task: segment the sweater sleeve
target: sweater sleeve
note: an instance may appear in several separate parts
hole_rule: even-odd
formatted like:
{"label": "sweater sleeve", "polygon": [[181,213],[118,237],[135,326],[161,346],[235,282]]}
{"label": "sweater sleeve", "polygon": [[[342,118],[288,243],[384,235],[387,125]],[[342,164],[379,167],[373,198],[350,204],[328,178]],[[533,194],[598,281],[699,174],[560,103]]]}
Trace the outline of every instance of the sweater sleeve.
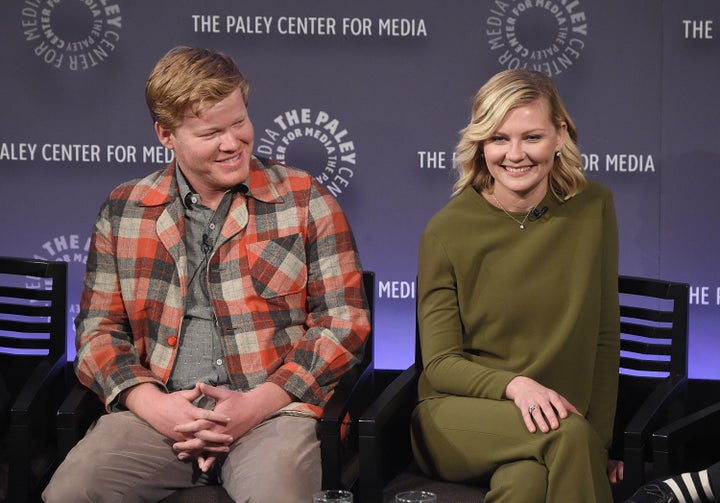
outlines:
{"label": "sweater sleeve", "polygon": [[441,242],[430,232],[426,231],[422,236],[419,251],[418,298],[418,319],[424,371],[420,386],[425,381],[436,393],[495,399],[501,399],[508,382],[514,378],[516,373],[490,368],[468,359],[464,353],[463,344],[463,326],[460,315],[458,300],[457,283],[454,270]]}
{"label": "sweater sleeve", "polygon": [[600,320],[592,394],[587,414],[587,418],[595,428],[608,449],[611,443],[617,396],[619,361],[619,313],[618,290],[618,234],[615,210],[612,196],[609,191],[604,199],[603,224],[602,288]]}

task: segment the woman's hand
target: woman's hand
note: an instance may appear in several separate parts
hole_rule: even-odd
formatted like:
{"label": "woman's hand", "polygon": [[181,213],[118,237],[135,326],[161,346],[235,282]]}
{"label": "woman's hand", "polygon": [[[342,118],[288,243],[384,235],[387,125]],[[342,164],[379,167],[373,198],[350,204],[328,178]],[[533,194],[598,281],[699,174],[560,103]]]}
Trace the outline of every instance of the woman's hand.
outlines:
{"label": "woman's hand", "polygon": [[624,462],[618,460],[608,459],[607,468],[607,473],[609,481],[613,484],[615,484],[623,480]]}
{"label": "woman's hand", "polygon": [[523,376],[517,376],[508,383],[505,392],[505,396],[513,401],[520,410],[524,421],[529,431],[533,434],[538,428],[545,433],[559,428],[561,419],[567,418],[570,413],[582,415],[568,400],[558,393],[540,384],[534,380]]}

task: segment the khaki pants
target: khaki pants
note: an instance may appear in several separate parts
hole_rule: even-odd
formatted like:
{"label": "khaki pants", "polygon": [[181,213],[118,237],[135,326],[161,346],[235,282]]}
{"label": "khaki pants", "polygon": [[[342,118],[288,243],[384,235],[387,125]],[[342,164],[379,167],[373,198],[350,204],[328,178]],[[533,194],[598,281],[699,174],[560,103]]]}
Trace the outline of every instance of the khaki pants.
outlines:
{"label": "khaki pants", "polygon": [[528,431],[517,408],[512,401],[483,399],[467,397],[447,397],[425,400],[418,405],[413,414],[413,448],[417,462],[424,471],[450,481],[473,481],[490,485],[490,490],[486,497],[486,503],[565,503],[609,503],[613,501],[609,482],[606,474],[607,462],[605,450],[595,430],[584,418],[574,414],[562,421],[559,429],[546,433]]}
{"label": "khaki pants", "polygon": [[[171,447],[173,441],[161,435],[131,412],[120,412],[102,416],[97,423],[69,454],[54,475],[43,495],[43,501],[50,503],[158,502],[178,489],[207,484],[212,478],[197,469],[196,463],[178,461]],[[317,421],[310,418],[287,416],[279,416],[266,421],[236,441],[218,473],[228,494],[237,502],[308,502],[321,487],[321,467],[319,442],[316,431]]]}

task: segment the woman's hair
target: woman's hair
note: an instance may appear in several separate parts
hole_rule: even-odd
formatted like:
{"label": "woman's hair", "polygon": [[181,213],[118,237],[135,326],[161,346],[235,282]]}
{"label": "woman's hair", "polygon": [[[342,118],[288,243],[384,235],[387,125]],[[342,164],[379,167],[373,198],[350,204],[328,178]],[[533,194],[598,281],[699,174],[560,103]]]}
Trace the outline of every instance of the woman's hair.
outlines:
{"label": "woman's hair", "polygon": [[567,134],[559,156],[555,157],[554,164],[549,174],[549,187],[554,196],[560,201],[569,199],[583,190],[587,184],[582,169],[582,162],[577,143],[577,130],[565,108],[554,83],[548,76],[539,72],[526,70],[506,70],[495,75],[479,89],[474,99],[470,123],[461,132],[461,138],[456,149],[455,168],[458,172],[459,177],[453,188],[455,196],[467,186],[472,186],[479,192],[484,190],[493,192],[494,179],[488,169],[485,159],[482,155],[484,141],[492,137],[509,111],[515,108],[529,104],[539,99],[545,99],[549,106],[551,121],[558,130],[563,122],[567,124]]}
{"label": "woman's hair", "polygon": [[146,100],[153,122],[157,122],[163,128],[173,131],[180,125],[188,112],[196,115],[232,94],[235,90],[240,89],[244,101],[247,106],[249,85],[235,63],[228,55],[211,50],[179,46],[172,49],[157,62],[146,83]]}

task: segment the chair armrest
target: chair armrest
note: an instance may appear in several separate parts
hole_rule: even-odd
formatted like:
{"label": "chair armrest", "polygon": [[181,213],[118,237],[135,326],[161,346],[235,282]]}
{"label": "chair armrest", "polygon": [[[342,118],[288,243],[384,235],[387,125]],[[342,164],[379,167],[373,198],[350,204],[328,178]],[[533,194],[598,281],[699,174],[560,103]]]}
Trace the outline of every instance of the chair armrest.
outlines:
{"label": "chair armrest", "polygon": [[58,380],[67,367],[67,363],[66,354],[64,353],[54,359],[44,358],[37,366],[25,384],[12,405],[11,413],[13,417],[13,421],[19,424],[28,424],[31,416],[43,391],[48,391],[57,378]]}
{"label": "chair armrest", "polygon": [[670,377],[657,386],[650,395],[646,398],[641,406],[625,428],[625,448],[641,448],[647,443],[652,433],[658,426],[658,422],[664,419],[668,409],[674,405],[674,399],[687,391],[688,383],[687,377]]}
{"label": "chair armrest", "polygon": [[679,473],[688,469],[681,464],[685,448],[691,440],[697,440],[709,445],[713,445],[711,439],[717,439],[720,435],[720,401],[686,416],[659,429],[652,435],[653,461],[657,473],[664,475]]}
{"label": "chair armrest", "polygon": [[104,406],[92,391],[76,381],[60,406],[57,415],[58,453],[59,460],[62,461],[70,450],[77,444],[92,423],[105,412]]}
{"label": "chair armrest", "polygon": [[374,384],[374,366],[370,364],[363,369],[356,368],[351,370],[341,378],[331,398],[326,405],[319,423],[318,431],[321,443],[322,477],[322,489],[349,489],[356,481],[358,477],[358,471],[355,464],[350,463],[351,458],[357,457],[357,433],[354,423],[359,415],[369,404],[372,399]]}
{"label": "chair armrest", "polygon": [[[334,428],[344,421],[345,417],[348,413],[360,408],[364,409],[368,406],[372,396],[374,368],[370,363],[364,370],[353,369],[343,376],[336,387],[332,396],[324,408],[321,420],[321,432],[324,428],[329,430]],[[362,401],[366,402],[365,406],[358,406],[358,401]]]}
{"label": "chair armrest", "polygon": [[406,468],[412,460],[412,452],[409,437],[411,413],[417,402],[417,384],[419,373],[413,364],[392,381],[379,395],[358,421],[360,460],[360,487],[361,501],[382,501],[382,493],[385,483]]}
{"label": "chair armrest", "polygon": [[64,392],[64,379],[67,366],[66,355],[63,353],[55,358],[45,357],[37,365],[11,405],[7,457],[12,461],[9,465],[7,493],[8,501],[23,501],[38,488],[46,484],[56,465],[55,449],[48,449],[48,435],[54,427],[53,414],[57,407],[57,397]]}
{"label": "chair armrest", "polygon": [[[650,450],[652,433],[672,416],[671,412],[675,411],[678,418],[684,411],[684,403],[679,398],[686,392],[688,385],[687,377],[675,377],[671,376],[658,385],[644,401],[626,427],[623,435],[624,439],[623,457],[624,465],[624,481],[628,487],[637,487],[647,482],[646,477],[644,460],[646,451]],[[658,475],[667,475],[654,471]]]}

